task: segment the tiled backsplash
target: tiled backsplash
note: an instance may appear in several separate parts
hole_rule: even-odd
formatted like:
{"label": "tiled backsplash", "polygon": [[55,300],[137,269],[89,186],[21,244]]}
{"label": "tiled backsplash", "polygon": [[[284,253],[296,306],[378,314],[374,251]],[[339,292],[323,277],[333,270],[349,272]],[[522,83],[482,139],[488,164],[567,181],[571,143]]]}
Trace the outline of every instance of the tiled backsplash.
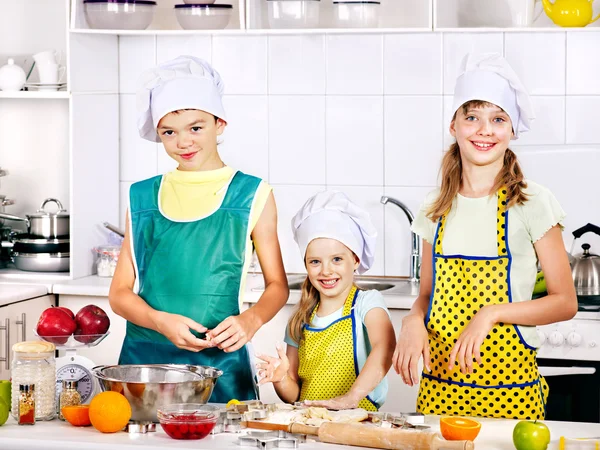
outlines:
{"label": "tiled backsplash", "polygon": [[[402,211],[393,205],[383,206],[378,200],[383,193],[404,201],[415,213],[426,193],[435,186],[440,158],[452,139],[447,132],[454,82],[461,59],[469,51],[497,51],[505,54],[532,94],[537,117],[531,132],[515,143],[514,147],[528,177],[552,189],[568,214],[565,241],[568,249],[573,241],[570,232],[588,222],[600,223],[600,200],[598,184],[600,164],[600,32],[557,32],[543,33],[421,33],[346,35],[195,36],[119,37],[121,153],[121,221],[123,226],[128,188],[131,182],[171,170],[174,166],[161,147],[138,138],[135,122],[135,88],[140,70],[184,53],[210,60],[224,79],[229,123],[220,148],[225,163],[264,178],[274,187],[278,207],[280,240],[287,272],[300,272],[304,269],[290,230],[290,218],[309,196],[325,188],[343,190],[355,201],[369,210],[379,231],[376,264],[368,274],[408,275],[410,238],[408,223]],[[597,253],[600,249],[600,238],[589,239]]]}

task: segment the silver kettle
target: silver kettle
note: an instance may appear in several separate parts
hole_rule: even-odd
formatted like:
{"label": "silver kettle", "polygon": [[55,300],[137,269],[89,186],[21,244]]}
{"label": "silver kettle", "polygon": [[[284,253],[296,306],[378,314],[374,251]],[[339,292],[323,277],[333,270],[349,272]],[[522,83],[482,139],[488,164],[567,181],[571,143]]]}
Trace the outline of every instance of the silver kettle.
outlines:
{"label": "silver kettle", "polygon": [[[600,296],[600,256],[590,252],[591,246],[587,243],[582,244],[583,253],[576,255],[571,259],[572,275],[577,295],[580,296]],[[576,239],[580,237],[585,233],[592,232],[600,236],[600,227],[588,223],[588,224],[572,233]]]}

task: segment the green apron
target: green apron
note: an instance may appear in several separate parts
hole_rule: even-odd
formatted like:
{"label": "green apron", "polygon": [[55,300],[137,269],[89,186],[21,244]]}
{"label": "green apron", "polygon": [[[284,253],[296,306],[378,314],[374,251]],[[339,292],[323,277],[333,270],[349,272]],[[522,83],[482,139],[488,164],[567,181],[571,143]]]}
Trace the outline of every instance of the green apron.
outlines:
{"label": "green apron", "polygon": [[[239,314],[239,297],[244,265],[246,244],[249,237],[249,220],[254,198],[261,179],[238,172],[232,178],[221,206],[209,216],[194,221],[173,221],[164,216],[160,210],[159,200],[162,175],[133,184],[130,192],[131,241],[136,274],[134,291],[154,309],[188,317],[211,330],[227,317]],[[223,375],[218,381],[211,397],[210,402],[227,403],[230,399],[249,400],[257,398],[257,391],[247,349],[244,347],[236,352],[226,353],[217,348],[210,348],[197,353],[177,348],[162,334],[136,325],[128,321],[119,364],[185,364],[213,366],[223,371]]]}

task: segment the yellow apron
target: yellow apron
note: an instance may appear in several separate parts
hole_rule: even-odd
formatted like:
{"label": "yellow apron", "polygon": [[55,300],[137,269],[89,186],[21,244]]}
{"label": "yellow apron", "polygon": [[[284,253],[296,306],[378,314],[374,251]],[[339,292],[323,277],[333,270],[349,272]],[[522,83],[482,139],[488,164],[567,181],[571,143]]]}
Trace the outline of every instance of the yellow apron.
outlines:
{"label": "yellow apron", "polygon": [[498,193],[497,224],[498,257],[485,257],[443,254],[442,245],[447,213],[439,219],[433,251],[433,285],[428,312],[425,321],[429,337],[431,374],[423,371],[417,403],[417,411],[426,414],[473,416],[519,419],[544,419],[548,385],[537,369],[536,350],[525,342],[517,326],[511,324],[497,323],[489,333],[481,346],[482,365],[473,360],[472,374],[462,374],[457,363],[453,371],[448,370],[449,356],[457,339],[479,309],[486,305],[512,303],[510,284],[510,271],[512,259],[508,243],[508,218],[506,190],[502,188]]}
{"label": "yellow apron", "polygon": [[[298,372],[301,383],[300,401],[309,400],[328,400],[348,393],[359,373],[356,349],[355,323],[356,319],[353,307],[359,290],[354,285],[346,300],[343,308],[342,317],[323,329],[312,328],[305,324],[303,330],[303,338],[298,347],[299,361],[299,368]],[[359,402],[358,407],[371,411],[377,411],[379,406],[367,396]],[[311,324],[319,307],[318,303],[311,315],[310,322]]]}

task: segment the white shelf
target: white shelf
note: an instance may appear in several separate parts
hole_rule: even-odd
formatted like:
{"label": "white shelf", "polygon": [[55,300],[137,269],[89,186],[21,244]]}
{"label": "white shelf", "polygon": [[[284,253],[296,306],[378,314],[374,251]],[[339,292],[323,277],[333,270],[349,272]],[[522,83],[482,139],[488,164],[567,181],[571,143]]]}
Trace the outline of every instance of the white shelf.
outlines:
{"label": "white shelf", "polygon": [[0,91],[0,99],[67,99],[71,96],[69,91],[28,91],[8,92]]}
{"label": "white shelf", "polygon": [[432,32],[431,28],[313,28],[309,29],[241,29],[235,30],[231,29],[217,30],[124,30],[74,29],[70,30],[71,33],[82,34],[121,35],[158,36],[187,35],[287,35],[310,34],[367,34],[390,33],[401,33]]}
{"label": "white shelf", "polygon": [[478,27],[435,27],[433,31],[438,32],[463,33],[485,33],[489,32],[524,33],[524,32],[528,33],[537,32],[541,33],[556,32],[600,32],[600,27],[575,27],[569,28],[556,26],[550,27],[538,27],[534,26],[532,27],[520,27],[500,28]]}
{"label": "white shelf", "polygon": [[71,276],[69,272],[30,272],[19,270],[10,265],[8,267],[0,270],[0,281],[14,281],[43,282],[59,280],[70,280]]}
{"label": "white shelf", "polygon": [[175,29],[171,30],[157,29],[135,30],[123,30],[101,29],[75,28],[69,30],[70,33],[83,34],[118,35],[130,35],[153,36],[159,35],[163,36],[168,35],[211,35],[215,34],[226,35],[231,35],[242,34],[247,30],[241,29],[225,29],[203,30],[185,30]]}

